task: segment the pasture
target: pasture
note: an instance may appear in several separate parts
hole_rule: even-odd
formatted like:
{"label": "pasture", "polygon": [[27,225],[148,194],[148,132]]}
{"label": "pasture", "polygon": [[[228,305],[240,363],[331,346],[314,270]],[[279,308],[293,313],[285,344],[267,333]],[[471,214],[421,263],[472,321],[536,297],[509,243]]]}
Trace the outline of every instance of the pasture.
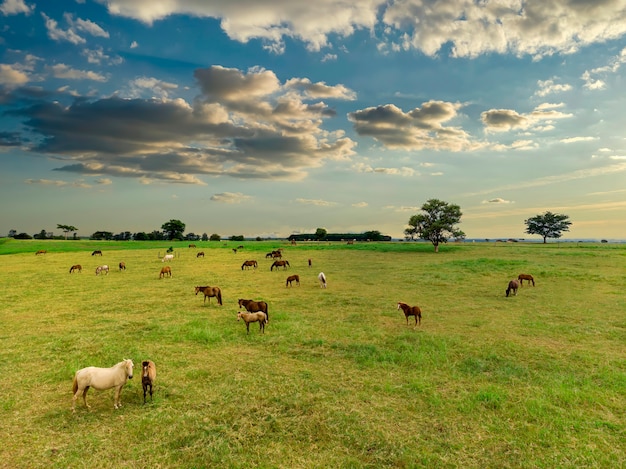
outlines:
{"label": "pasture", "polygon": [[[443,246],[437,255],[428,244],[401,243],[281,245],[278,241],[223,243],[197,242],[197,250],[184,243],[28,242],[11,240],[0,245],[0,433],[6,436],[0,450],[0,467],[105,467],[116,468],[187,467],[280,467],[284,468],[423,467],[505,468],[626,467],[626,245],[572,244],[481,243]],[[80,401],[72,414],[72,379],[76,370],[89,366],[110,367],[126,358],[134,359],[136,374],[121,391],[122,408],[113,410],[113,391],[89,390],[89,410]],[[247,335],[244,322],[237,322],[238,298],[267,301],[270,320],[262,335],[256,322]],[[158,370],[153,397],[144,405],[140,369],[143,360],[153,360]],[[523,284],[516,296],[504,297],[508,282],[522,273],[533,274],[537,286]],[[206,301],[194,291],[196,285],[220,286],[224,305]],[[399,301],[422,308],[421,326],[414,327],[396,307]],[[266,253],[281,246],[290,268],[271,271]],[[173,244],[172,277],[159,278],[163,254]],[[286,288],[286,277],[298,273],[301,286]],[[260,268],[241,270],[243,260],[256,259]],[[112,266],[108,275],[94,275],[97,264]],[[329,287],[322,289],[316,276],[323,270]],[[82,264],[82,272],[68,273],[75,264]],[[103,256],[91,257],[93,250],[102,249]],[[123,261],[127,270],[113,268]]]}

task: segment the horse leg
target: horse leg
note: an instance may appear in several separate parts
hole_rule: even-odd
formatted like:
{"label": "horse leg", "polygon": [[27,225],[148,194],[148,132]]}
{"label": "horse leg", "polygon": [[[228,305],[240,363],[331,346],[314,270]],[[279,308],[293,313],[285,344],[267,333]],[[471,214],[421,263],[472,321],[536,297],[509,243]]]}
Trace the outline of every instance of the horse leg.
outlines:
{"label": "horse leg", "polygon": [[121,407],[121,394],[122,386],[119,386],[115,388],[114,405],[114,409],[117,409]]}
{"label": "horse leg", "polygon": [[247,332],[248,335],[249,333],[249,322],[246,322]]}
{"label": "horse leg", "polygon": [[146,383],[142,383],[143,388],[143,392],[144,404],[146,403],[146,397],[147,389],[148,385]]}
{"label": "horse leg", "polygon": [[91,408],[90,407],[87,403],[86,398],[87,393],[89,389],[89,386],[88,386],[84,388],[82,395],[83,395],[83,399],[84,403],[87,408]]}

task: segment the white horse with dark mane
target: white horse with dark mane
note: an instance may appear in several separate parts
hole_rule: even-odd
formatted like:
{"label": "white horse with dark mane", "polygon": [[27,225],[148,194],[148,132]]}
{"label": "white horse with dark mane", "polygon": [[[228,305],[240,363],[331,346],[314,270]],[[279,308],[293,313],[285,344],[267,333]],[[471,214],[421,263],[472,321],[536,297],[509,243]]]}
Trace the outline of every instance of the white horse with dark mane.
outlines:
{"label": "white horse with dark mane", "polygon": [[327,288],[327,282],[325,274],[322,272],[321,271],[318,275],[318,279],[320,283],[320,287],[323,288]]}
{"label": "white horse with dark mane", "polygon": [[73,396],[72,411],[75,412],[75,405],[78,398],[81,393],[86,407],[90,407],[87,403],[86,396],[90,386],[97,390],[106,390],[115,387],[114,406],[115,410],[122,406],[120,397],[122,388],[128,379],[133,377],[133,371],[134,365],[132,359],[126,359],[110,368],[101,368],[92,366],[81,369],[76,372],[73,381]]}

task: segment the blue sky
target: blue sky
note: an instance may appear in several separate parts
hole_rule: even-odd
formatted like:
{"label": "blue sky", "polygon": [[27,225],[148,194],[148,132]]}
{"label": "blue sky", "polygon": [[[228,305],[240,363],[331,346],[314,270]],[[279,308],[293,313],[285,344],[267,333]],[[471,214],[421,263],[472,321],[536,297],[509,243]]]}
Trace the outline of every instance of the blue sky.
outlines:
{"label": "blue sky", "polygon": [[323,227],[332,233],[374,230],[400,238],[408,220],[428,199],[437,198],[462,206],[462,229],[469,238],[526,237],[524,220],[547,210],[568,215],[573,224],[566,238],[626,238],[626,2],[622,0],[445,0],[221,0],[60,0],[54,1],[0,0],[0,233],[55,231],[57,224],[75,225],[82,237],[101,230],[117,233],[157,230],[171,218],[185,222],[187,233],[282,237]]}

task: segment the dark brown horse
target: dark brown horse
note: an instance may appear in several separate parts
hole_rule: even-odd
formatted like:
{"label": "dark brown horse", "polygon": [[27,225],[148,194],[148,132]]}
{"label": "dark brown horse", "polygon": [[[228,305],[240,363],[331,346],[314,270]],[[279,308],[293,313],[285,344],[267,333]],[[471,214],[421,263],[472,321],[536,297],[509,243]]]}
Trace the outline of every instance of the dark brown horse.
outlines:
{"label": "dark brown horse", "polygon": [[202,257],[203,258],[205,257],[205,253],[202,251],[200,252],[198,252],[196,257],[198,258]]}
{"label": "dark brown horse", "polygon": [[47,251],[45,250],[39,250],[34,254],[38,255],[42,255],[47,253]]}
{"label": "dark brown horse", "polygon": [[78,264],[76,265],[74,265],[70,268],[69,273],[73,273],[75,271],[79,271],[77,272],[82,273],[82,266]]}
{"label": "dark brown horse", "polygon": [[91,255],[94,256],[98,255],[101,256],[102,256],[102,251],[100,250],[94,250]]}
{"label": "dark brown horse", "polygon": [[288,286],[292,286],[292,282],[295,281],[299,287],[300,283],[300,280],[299,275],[290,275],[286,280],[286,287]]}
{"label": "dark brown horse", "polygon": [[166,276],[172,277],[172,273],[171,268],[172,267],[166,266],[162,268],[160,272],[159,278],[162,278]]}
{"label": "dark brown horse", "polygon": [[421,309],[417,306],[410,306],[407,304],[402,302],[398,302],[397,309],[402,309],[404,313],[408,327],[408,320],[409,316],[415,316],[415,328],[419,323],[421,326]]}
{"label": "dark brown horse", "polygon": [[210,304],[210,297],[216,297],[219,305],[223,305],[222,300],[222,296],[221,291],[219,287],[203,286],[195,286],[195,292],[196,296],[199,292],[204,292],[204,301],[205,303],[208,296],[209,300]]}
{"label": "dark brown horse", "polygon": [[258,265],[257,261],[255,260],[247,260],[242,264],[241,269],[242,270],[244,270],[244,267],[248,268],[252,267],[256,269]]}
{"label": "dark brown horse", "polygon": [[188,247],[191,248],[196,248],[196,245],[194,244],[189,244]]}
{"label": "dark brown horse", "polygon": [[516,297],[519,285],[520,285],[518,280],[513,279],[509,282],[508,287],[506,290],[506,297],[510,296],[511,291]]}
{"label": "dark brown horse", "polygon": [[532,281],[532,285],[535,286],[535,282],[533,276],[529,274],[519,274],[518,278],[520,285],[520,287],[523,286],[523,280],[527,280],[528,283],[531,283]]}
{"label": "dark brown horse", "polygon": [[119,269],[120,271],[125,270],[126,270],[126,266],[125,261],[124,263],[123,261],[119,263]]}
{"label": "dark brown horse", "polygon": [[239,299],[238,302],[239,307],[245,307],[248,312],[264,312],[266,315],[268,323],[269,319],[268,307],[267,303],[263,301],[257,301],[246,299]]}
{"label": "dark brown horse", "polygon": [[282,266],[284,270],[289,266],[290,268],[290,266],[289,262],[285,260],[280,260],[282,261],[274,261],[270,269],[272,272],[275,266],[277,269]]}

